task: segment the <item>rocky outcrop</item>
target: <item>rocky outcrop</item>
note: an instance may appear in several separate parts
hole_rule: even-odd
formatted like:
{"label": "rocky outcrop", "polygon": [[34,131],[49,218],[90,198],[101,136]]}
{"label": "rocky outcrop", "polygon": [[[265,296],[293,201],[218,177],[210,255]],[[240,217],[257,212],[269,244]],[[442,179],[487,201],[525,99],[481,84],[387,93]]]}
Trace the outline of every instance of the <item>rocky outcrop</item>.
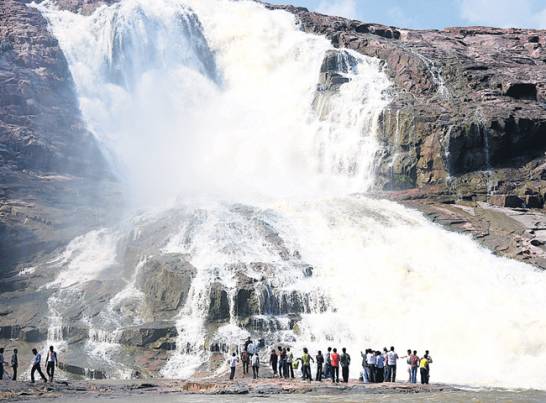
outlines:
{"label": "rocky outcrop", "polygon": [[47,23],[38,10],[27,6],[21,0],[7,0],[0,3],[0,184],[0,274],[12,270],[18,264],[55,249],[89,228],[100,224],[102,219],[109,219],[101,208],[110,208],[108,201],[116,193],[105,161],[92,135],[88,132],[82,119],[67,63],[57,41],[48,30]]}
{"label": "rocky outcrop", "polygon": [[196,272],[195,268],[186,260],[184,255],[176,254],[167,254],[148,259],[144,265],[139,270],[136,282],[139,289],[143,291],[144,297],[142,315],[145,320],[159,320],[170,319],[175,316],[186,301],[191,284]]}
{"label": "rocky outcrop", "polygon": [[[438,185],[456,198],[465,196],[485,201],[491,193],[491,181],[483,179],[483,172],[488,172],[488,177],[502,176],[500,187],[507,185],[517,189],[518,196],[524,196],[523,188],[529,176],[538,181],[528,186],[539,195],[544,184],[529,168],[543,163],[546,144],[546,30],[503,29],[479,27],[449,28],[442,30],[409,30],[312,13],[305,9],[289,6],[268,6],[284,9],[297,15],[302,27],[305,31],[328,36],[336,47],[351,49],[383,60],[394,85],[391,104],[384,113],[379,137],[383,147],[378,159],[379,188],[393,190]],[[341,70],[335,59],[328,55],[323,66],[322,75]],[[509,168],[517,172],[522,179],[510,180],[503,170]],[[337,78],[334,74],[326,80],[334,84]],[[499,189],[498,194],[507,190]]]}

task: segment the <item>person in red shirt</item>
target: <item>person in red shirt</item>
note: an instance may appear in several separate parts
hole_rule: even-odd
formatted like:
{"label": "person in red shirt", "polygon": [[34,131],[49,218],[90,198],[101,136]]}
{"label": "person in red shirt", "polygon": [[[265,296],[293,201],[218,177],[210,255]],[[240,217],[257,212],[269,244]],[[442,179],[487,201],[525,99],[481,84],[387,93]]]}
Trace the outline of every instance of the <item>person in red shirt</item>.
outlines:
{"label": "person in red shirt", "polygon": [[332,382],[339,383],[339,370],[340,356],[337,352],[337,348],[334,348],[332,353],[331,354],[330,359],[331,357],[331,374]]}

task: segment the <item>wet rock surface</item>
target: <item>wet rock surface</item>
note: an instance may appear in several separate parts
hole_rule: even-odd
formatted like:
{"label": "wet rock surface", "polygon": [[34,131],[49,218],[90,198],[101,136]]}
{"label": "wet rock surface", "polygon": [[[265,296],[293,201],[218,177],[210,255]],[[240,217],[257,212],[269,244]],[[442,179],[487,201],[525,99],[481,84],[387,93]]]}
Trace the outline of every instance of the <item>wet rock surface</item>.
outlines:
{"label": "wet rock surface", "polygon": [[54,250],[88,229],[98,226],[110,216],[107,211],[108,201],[117,193],[105,161],[91,133],[86,129],[81,117],[72,79],[64,56],[56,40],[48,30],[46,21],[38,11],[19,0],[7,0],[0,3],[0,184],[0,273],[4,274],[16,269],[17,265]]}
{"label": "wet rock surface", "polygon": [[[409,30],[312,13],[303,8],[270,5],[271,8],[286,10],[296,15],[305,31],[328,36],[336,47],[352,49],[366,55],[384,60],[386,71],[393,81],[392,102],[383,115],[380,139],[383,147],[379,156],[378,185],[387,191],[437,184],[455,195],[463,191],[478,195],[487,194],[487,187],[479,179],[483,170],[494,174],[508,167],[523,176],[530,173],[530,164],[543,164],[546,142],[546,30],[502,29],[481,27],[449,28],[441,30]],[[326,85],[335,85],[337,67],[333,55],[326,55],[321,74]],[[519,187],[522,183],[508,178],[507,183]],[[537,192],[542,183],[533,187]]]}
{"label": "wet rock surface", "polygon": [[136,282],[137,285],[144,294],[144,302],[143,317],[150,320],[169,319],[176,315],[185,302],[193,279],[197,270],[187,261],[184,255],[176,254],[166,254],[147,260],[139,271]]}
{"label": "wet rock surface", "polygon": [[491,196],[489,203],[464,200],[452,200],[448,197],[436,194],[430,188],[427,192],[411,191],[395,192],[379,195],[399,202],[411,208],[421,211],[426,217],[450,230],[470,235],[478,242],[498,255],[522,261],[542,269],[546,269],[546,214],[542,208],[538,209],[525,208],[521,207],[521,199],[515,197]]}
{"label": "wet rock surface", "polygon": [[328,382],[319,383],[315,382],[309,383],[298,380],[288,381],[266,378],[254,381],[249,379],[245,379],[237,375],[237,379],[233,382],[225,381],[227,375],[221,378],[209,380],[195,379],[186,381],[168,380],[138,381],[103,381],[99,380],[91,381],[57,381],[52,384],[31,384],[7,381],[0,384],[0,399],[8,401],[32,401],[55,398],[73,399],[94,397],[103,399],[124,397],[147,396],[152,400],[154,396],[168,394],[174,397],[188,395],[244,395],[250,397],[260,396],[265,397],[286,394],[296,394],[318,393],[331,396],[363,396],[387,394],[424,394],[442,392],[455,392],[458,388],[447,385],[415,385],[402,383],[384,384],[364,384],[352,381],[348,384],[341,384],[333,385]]}

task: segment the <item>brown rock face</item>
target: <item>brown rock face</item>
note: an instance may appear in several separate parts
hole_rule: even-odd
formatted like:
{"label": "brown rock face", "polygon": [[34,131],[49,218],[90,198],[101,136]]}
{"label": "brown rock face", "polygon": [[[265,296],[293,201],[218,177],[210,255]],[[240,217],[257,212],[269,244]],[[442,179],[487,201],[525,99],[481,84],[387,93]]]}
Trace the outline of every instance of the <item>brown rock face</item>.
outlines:
{"label": "brown rock face", "polygon": [[442,30],[407,30],[375,24],[368,24],[310,12],[303,8],[270,5],[271,8],[282,8],[297,15],[305,31],[328,36],[336,47],[348,48],[385,61],[387,71],[395,85],[390,106],[383,114],[380,138],[385,150],[379,158],[379,184],[384,189],[401,189],[434,185],[442,185],[455,196],[471,194],[485,200],[491,184],[481,179],[483,170],[507,180],[515,187],[521,187],[525,183],[511,181],[502,169],[509,168],[521,171],[523,176],[530,170],[528,164],[537,159],[542,160],[546,146],[546,30],[484,28],[480,27],[450,28]]}
{"label": "brown rock face", "polygon": [[19,262],[30,259],[38,253],[47,252],[63,244],[83,231],[101,222],[97,217],[101,204],[105,202],[103,195],[109,175],[104,159],[92,135],[86,129],[81,117],[72,79],[66,61],[57,41],[48,30],[46,21],[36,9],[29,7],[19,0],[5,0],[0,3],[0,184],[0,273],[10,270]]}

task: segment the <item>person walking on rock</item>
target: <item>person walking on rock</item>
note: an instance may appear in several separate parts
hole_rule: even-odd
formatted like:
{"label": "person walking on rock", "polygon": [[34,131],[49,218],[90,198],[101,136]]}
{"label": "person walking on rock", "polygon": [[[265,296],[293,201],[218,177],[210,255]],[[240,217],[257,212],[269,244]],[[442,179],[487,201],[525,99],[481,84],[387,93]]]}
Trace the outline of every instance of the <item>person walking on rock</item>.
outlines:
{"label": "person walking on rock", "polygon": [[41,354],[36,350],[38,349],[34,348],[33,347],[32,352],[34,355],[34,357],[32,361],[31,376],[31,383],[35,383],[34,373],[37,371],[40,376],[44,382],[45,383],[47,383],[47,380],[42,371],[41,366]]}
{"label": "person walking on rock", "polygon": [[278,357],[276,353],[275,349],[272,349],[269,362],[273,371],[273,376],[275,376],[277,375],[278,365]]}
{"label": "person walking on rock", "polygon": [[384,380],[384,371],[385,363],[384,358],[380,351],[376,351],[375,354],[376,363],[375,364],[375,375],[374,379],[376,383],[382,383]]}
{"label": "person walking on rock", "polygon": [[331,353],[332,349],[333,348],[329,347],[327,348],[327,352],[325,356],[325,360],[324,377],[327,378],[331,378]]}
{"label": "person walking on rock", "polygon": [[308,352],[308,348],[304,347],[302,357],[298,358],[302,363],[303,380],[307,380],[312,381],[311,366],[311,361],[315,362]]}
{"label": "person walking on rock", "polygon": [[333,348],[333,352],[330,354],[331,364],[331,375],[332,383],[339,383],[339,370],[340,356],[337,352],[337,348]]}
{"label": "person walking on rock", "polygon": [[259,377],[259,372],[260,362],[259,355],[257,354],[253,354],[251,358],[251,362],[253,373],[253,379],[258,379]]}
{"label": "person walking on rock", "polygon": [[18,358],[18,350],[14,348],[11,358],[12,378],[13,382],[17,380]]}
{"label": "person walking on rock", "polygon": [[322,382],[323,373],[324,357],[321,351],[319,350],[316,356],[317,371],[316,372],[316,381]]}
{"label": "person walking on rock", "polygon": [[387,365],[389,368],[389,377],[388,381],[392,382],[396,382],[396,377],[397,361],[399,358],[398,354],[395,351],[395,347],[391,346],[390,350],[387,354]]}
{"label": "person walking on rock", "polygon": [[346,352],[346,348],[344,346],[342,349],[342,353],[340,357],[340,363],[342,371],[342,375],[343,383],[348,383],[349,379],[349,370],[351,359],[350,355]]}
{"label": "person walking on rock", "polygon": [[287,357],[288,369],[290,373],[290,378],[293,379],[294,379],[294,366],[293,368],[294,360],[294,356],[290,349],[291,348],[287,348]]}
{"label": "person walking on rock", "polygon": [[55,368],[58,364],[57,358],[57,354],[54,350],[54,346],[50,346],[49,349],[46,359],[46,372],[49,377],[49,382],[53,382]]}
{"label": "person walking on rock", "polygon": [[236,353],[234,352],[233,351],[232,355],[229,360],[230,371],[230,375],[229,379],[232,380],[234,379],[236,370],[236,367],[239,360]]}

